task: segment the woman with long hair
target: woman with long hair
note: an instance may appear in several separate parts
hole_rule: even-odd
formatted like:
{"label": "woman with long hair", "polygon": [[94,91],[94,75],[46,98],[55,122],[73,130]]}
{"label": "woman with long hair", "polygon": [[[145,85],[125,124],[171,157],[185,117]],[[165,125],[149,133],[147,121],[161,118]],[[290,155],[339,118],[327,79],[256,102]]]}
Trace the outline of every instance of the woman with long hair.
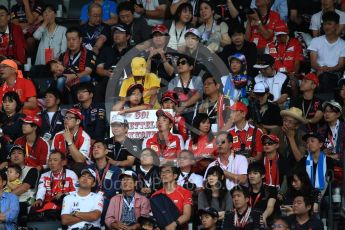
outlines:
{"label": "woman with long hair", "polygon": [[200,192],[198,198],[198,210],[203,209],[207,207],[211,207],[217,210],[221,220],[223,219],[226,211],[230,211],[232,208],[232,199],[230,193],[226,187],[226,181],[223,170],[218,166],[214,166],[209,168],[206,175],[205,187],[204,191]]}
{"label": "woman with long hair", "polygon": [[212,162],[216,157],[216,141],[211,129],[211,125],[209,116],[205,113],[200,113],[195,116],[192,123],[193,127],[191,131],[191,138],[186,141],[185,148],[193,152],[196,162],[196,172],[203,175],[204,170],[206,170],[208,164]]}
{"label": "woman with long hair", "polygon": [[169,35],[170,39],[169,40],[168,47],[178,51],[182,51],[185,44],[185,34],[187,30],[190,26],[190,24],[193,18],[193,9],[191,4],[189,3],[181,3],[183,4],[179,5],[174,16],[174,18],[171,22],[167,22],[167,26],[169,29]]}

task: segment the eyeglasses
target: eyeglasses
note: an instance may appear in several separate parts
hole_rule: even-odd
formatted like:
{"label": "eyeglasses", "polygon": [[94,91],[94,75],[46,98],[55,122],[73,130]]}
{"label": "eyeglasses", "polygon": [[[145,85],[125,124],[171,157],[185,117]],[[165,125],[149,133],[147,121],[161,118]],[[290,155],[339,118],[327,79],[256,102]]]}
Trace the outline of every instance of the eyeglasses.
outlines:
{"label": "eyeglasses", "polygon": [[276,228],[280,229],[281,228],[286,228],[287,226],[283,224],[275,224],[271,225],[272,230],[273,229]]}
{"label": "eyeglasses", "polygon": [[179,67],[179,65],[183,65],[187,64],[187,61],[185,60],[181,60],[183,61],[179,61],[177,64]]}
{"label": "eyeglasses", "polygon": [[275,142],[271,141],[265,141],[264,140],[263,145],[271,145],[269,146],[276,144]]}
{"label": "eyeglasses", "polygon": [[219,140],[221,141],[216,141],[216,145],[221,145],[225,144],[226,141],[224,140]]}
{"label": "eyeglasses", "polygon": [[161,174],[168,174],[172,173],[172,170],[164,170],[166,171],[161,171]]}
{"label": "eyeglasses", "polygon": [[66,116],[65,115],[64,120],[69,120],[76,119],[76,117]]}

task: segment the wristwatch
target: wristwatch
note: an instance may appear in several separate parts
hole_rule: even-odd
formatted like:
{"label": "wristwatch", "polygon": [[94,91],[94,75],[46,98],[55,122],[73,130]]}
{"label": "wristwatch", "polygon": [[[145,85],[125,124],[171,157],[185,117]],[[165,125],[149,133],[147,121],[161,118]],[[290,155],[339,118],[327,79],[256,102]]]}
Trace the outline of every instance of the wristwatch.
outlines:
{"label": "wristwatch", "polygon": [[177,220],[175,222],[177,226],[177,227],[181,226],[180,222]]}
{"label": "wristwatch", "polygon": [[67,142],[67,145],[70,146],[74,143],[72,142]]}
{"label": "wristwatch", "polygon": [[76,215],[77,211],[74,211],[70,214],[72,214],[72,216],[76,217]]}

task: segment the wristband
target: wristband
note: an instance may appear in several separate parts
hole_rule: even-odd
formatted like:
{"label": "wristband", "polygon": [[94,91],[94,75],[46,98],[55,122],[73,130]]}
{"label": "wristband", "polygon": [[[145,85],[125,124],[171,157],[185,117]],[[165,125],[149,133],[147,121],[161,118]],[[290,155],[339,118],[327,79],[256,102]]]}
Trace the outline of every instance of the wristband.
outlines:
{"label": "wristband", "polygon": [[175,222],[177,226],[177,227],[181,226],[180,222],[177,220]]}

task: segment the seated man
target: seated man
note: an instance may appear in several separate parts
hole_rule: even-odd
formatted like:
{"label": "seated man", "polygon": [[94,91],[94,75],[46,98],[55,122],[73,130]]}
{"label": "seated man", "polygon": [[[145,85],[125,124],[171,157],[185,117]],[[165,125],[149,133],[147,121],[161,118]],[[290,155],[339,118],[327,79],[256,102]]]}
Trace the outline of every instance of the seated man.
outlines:
{"label": "seated man", "polygon": [[88,11],[91,4],[95,4],[96,3],[101,5],[103,13],[100,18],[102,19],[103,23],[104,23],[111,26],[117,23],[117,3],[113,1],[107,0],[93,0],[86,4],[82,7],[80,17],[81,23],[85,23],[88,21],[89,17]]}
{"label": "seated man", "polygon": [[[63,93],[65,86],[65,82],[69,88],[75,85],[80,82],[87,82],[91,80],[90,74],[91,75],[95,67],[96,63],[96,58],[93,52],[88,50],[82,46],[82,37],[80,29],[75,27],[71,27],[66,31],[67,45],[67,49],[59,58],[64,68],[65,68],[63,73],[59,73],[64,76],[57,79],[57,88]],[[72,87],[72,98],[75,102],[76,93]]]}
{"label": "seated man", "polygon": [[47,167],[48,153],[50,152],[50,148],[48,142],[43,139],[43,138],[39,136],[39,130],[42,124],[42,120],[36,116],[27,116],[21,119],[23,122],[22,126],[23,136],[15,140],[14,144],[23,146],[23,149],[25,146],[26,156],[26,165],[33,167],[36,167],[40,171]]}
{"label": "seated man", "polygon": [[96,173],[91,169],[83,169],[79,178],[79,187],[78,191],[72,193],[63,198],[63,204],[61,214],[61,224],[68,226],[68,230],[77,229],[91,229],[100,230],[101,224],[100,226],[101,215],[103,208],[103,198],[102,194],[98,193],[97,194],[90,191],[96,186]]}
{"label": "seated man", "polygon": [[[32,215],[43,212],[55,210],[56,211],[55,216],[45,216],[60,220],[60,211],[62,207],[62,202],[63,198],[71,192],[73,192],[76,190],[78,179],[77,175],[71,170],[64,168],[65,161],[66,159],[64,154],[58,151],[53,151],[49,156],[48,164],[50,170],[42,174],[40,178],[37,192],[36,196],[36,200],[32,207],[30,211]],[[30,215],[30,218],[36,219]]]}
{"label": "seated man", "polygon": [[20,100],[23,104],[23,113],[27,115],[35,115],[39,110],[37,106],[37,96],[36,89],[32,81],[24,78],[21,72],[18,68],[18,65],[14,61],[9,59],[4,59],[0,64],[0,71],[1,77],[5,82],[1,88],[0,86],[0,103],[2,103],[2,98],[5,93],[11,91],[15,91],[19,96]]}
{"label": "seated man", "polygon": [[311,67],[316,71],[320,81],[320,87],[319,89],[320,97],[325,100],[329,100],[333,98],[333,90],[337,87],[337,83],[341,75],[344,68],[345,58],[345,42],[337,33],[337,28],[339,28],[339,15],[333,11],[329,11],[322,14],[322,27],[324,31],[325,35],[312,39],[308,48],[310,55]]}
{"label": "seated man", "polygon": [[179,213],[179,217],[174,221],[167,226],[166,225],[166,229],[173,229],[180,228],[184,227],[186,223],[188,223],[191,218],[192,210],[192,196],[191,192],[185,189],[178,185],[176,181],[178,176],[178,169],[170,163],[168,163],[160,167],[160,174],[161,180],[163,184],[163,188],[154,193],[152,197],[159,194],[165,194],[175,205]]}
{"label": "seated man", "polygon": [[62,96],[60,92],[56,89],[54,88],[48,88],[45,94],[44,103],[45,101],[45,110],[42,111],[39,115],[42,120],[42,125],[40,129],[41,135],[42,135],[44,140],[48,142],[50,142],[55,135],[57,133],[63,130],[64,128],[63,121],[63,117],[61,113],[61,111],[59,107],[62,102]]}
{"label": "seated man", "polygon": [[149,26],[152,26],[163,23],[165,18],[168,1],[164,0],[151,1],[149,0],[144,0],[140,1],[135,1],[134,9],[136,14],[141,16],[145,18]]}
{"label": "seated man", "polygon": [[263,223],[264,222],[266,226],[270,223],[270,219],[273,217],[273,213],[279,214],[275,208],[276,201],[277,197],[277,191],[274,187],[266,185],[264,182],[264,178],[266,174],[264,165],[260,162],[256,161],[258,162],[253,162],[249,164],[247,172],[248,173],[249,189],[249,204],[252,208],[262,212]]}
{"label": "seated man", "polygon": [[88,15],[89,19],[88,20],[85,24],[81,25],[81,31],[83,42],[84,47],[90,51],[92,51],[97,55],[99,55],[100,51],[103,47],[107,41],[107,38],[111,37],[110,36],[110,28],[107,24],[103,23],[101,19],[101,15],[103,14],[102,7],[100,4],[96,3],[91,3],[88,7]]}
{"label": "seated man", "polygon": [[278,105],[282,105],[287,99],[290,92],[289,78],[284,74],[280,72],[275,71],[274,66],[275,60],[271,55],[267,54],[264,54],[258,57],[258,59],[257,64],[253,66],[261,71],[260,72],[254,79],[255,83],[257,83],[263,81],[269,86],[269,90],[272,95],[273,95],[273,99],[272,102],[274,102],[278,104]]}
{"label": "seated man", "polygon": [[176,160],[181,150],[184,149],[184,142],[182,136],[178,134],[174,134],[170,131],[174,124],[174,117],[168,112],[160,109],[156,113],[157,119],[157,123],[158,132],[151,137],[143,140],[142,149],[149,148],[155,150],[158,154],[162,163],[171,160]]}
{"label": "seated man", "polygon": [[[24,36],[24,35],[20,26],[12,23],[10,21],[10,15],[9,11],[5,6],[1,5],[0,8],[0,14],[2,15],[6,15],[5,17],[1,17],[0,20],[1,25],[0,32],[2,32],[0,43],[0,55],[3,55],[9,58],[19,61],[20,64],[24,64],[26,61],[25,54],[25,50],[26,42]],[[10,42],[10,38],[13,39],[13,42]]]}
{"label": "seated man", "polygon": [[288,220],[291,225],[291,229],[313,229],[317,230],[317,229],[321,230],[325,228],[321,220],[316,217],[314,216],[316,215],[311,215],[313,203],[313,199],[307,195],[310,195],[308,194],[304,194],[300,193],[302,194],[296,194],[293,201],[293,215],[289,216]]}
{"label": "seated man", "polygon": [[84,118],[80,111],[74,108],[70,108],[72,109],[62,111],[62,115],[64,116],[64,123],[65,129],[54,136],[52,143],[52,150],[58,150],[66,155],[67,163],[67,167],[75,171],[77,175],[80,175],[81,170],[83,169],[86,163],[90,158],[91,140],[90,136],[83,130],[81,123]]}
{"label": "seated man", "polygon": [[135,192],[136,187],[138,178],[137,179],[137,175],[134,171],[128,170],[122,173],[119,178],[121,182],[121,186],[122,194],[117,195],[112,198],[109,205],[105,220],[106,226],[110,229],[139,229],[140,225],[138,222],[138,218],[141,216],[148,216],[151,210],[150,204],[148,199],[139,193]]}
{"label": "seated man", "polygon": [[94,90],[95,91],[93,83],[80,83],[77,87],[77,96],[78,104],[76,104],[72,107],[79,109],[84,117],[83,122],[83,127],[86,132],[90,135],[92,144],[96,140],[103,140],[106,134],[106,128],[107,124],[106,123],[105,108],[103,104],[93,103],[94,94]]}
{"label": "seated man", "polygon": [[108,151],[107,149],[107,145],[103,140],[95,142],[92,147],[92,156],[95,162],[95,163],[88,166],[96,172],[97,178],[97,183],[95,191],[99,192],[103,194],[104,202],[103,201],[104,206],[101,218],[101,224],[104,225],[105,215],[107,211],[110,200],[114,195],[120,193],[119,182],[119,177],[122,172],[120,168],[116,166],[111,164],[107,158]]}
{"label": "seated man", "polygon": [[0,203],[1,207],[0,214],[0,229],[13,230],[17,229],[16,226],[17,219],[19,212],[19,204],[18,197],[15,195],[11,193],[5,192],[3,192],[3,190],[6,185],[7,181],[7,177],[6,173],[2,171],[1,173],[0,171],[0,193],[1,199]]}
{"label": "seated man", "polygon": [[20,179],[23,183],[11,192],[19,197],[20,213],[19,212],[18,226],[26,226],[26,219],[28,215],[28,207],[30,207],[35,199],[36,188],[39,177],[39,171],[35,168],[25,165],[25,151],[22,147],[18,145],[14,145],[11,149],[9,155],[10,153],[10,163],[20,166],[22,169],[22,174]]}
{"label": "seated man", "polygon": [[235,186],[230,191],[235,209],[233,211],[227,212],[225,214],[224,220],[222,224],[222,230],[235,230],[240,229],[249,230],[258,229],[262,230],[265,229],[262,220],[262,213],[254,209],[248,205],[250,198],[249,193],[247,188],[243,186]]}

